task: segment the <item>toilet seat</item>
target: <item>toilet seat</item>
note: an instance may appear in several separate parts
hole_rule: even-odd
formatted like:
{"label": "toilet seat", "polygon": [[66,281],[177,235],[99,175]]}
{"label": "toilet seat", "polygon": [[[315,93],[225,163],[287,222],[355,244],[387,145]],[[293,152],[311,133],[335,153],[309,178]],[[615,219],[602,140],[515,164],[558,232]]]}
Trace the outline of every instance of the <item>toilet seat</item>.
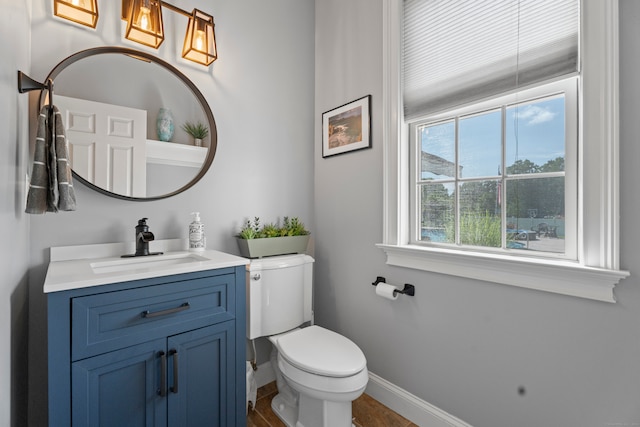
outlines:
{"label": "toilet seat", "polygon": [[368,370],[364,369],[357,374],[347,377],[331,377],[314,374],[297,368],[279,355],[277,363],[279,370],[292,388],[299,392],[319,399],[333,401],[351,401],[360,396],[366,387],[368,380]]}
{"label": "toilet seat", "polygon": [[314,325],[285,334],[277,338],[276,342],[280,356],[291,366],[311,374],[335,378],[344,378],[356,375],[366,369],[366,359],[363,353],[357,345],[347,338],[332,331]]}

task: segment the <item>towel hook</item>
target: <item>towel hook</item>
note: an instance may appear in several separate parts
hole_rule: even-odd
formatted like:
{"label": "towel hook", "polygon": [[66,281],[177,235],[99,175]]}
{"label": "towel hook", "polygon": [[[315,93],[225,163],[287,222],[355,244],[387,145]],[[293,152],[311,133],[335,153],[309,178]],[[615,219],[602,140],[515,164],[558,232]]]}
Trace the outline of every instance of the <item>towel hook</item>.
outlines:
{"label": "towel hook", "polygon": [[[18,89],[19,93],[24,93],[29,91],[38,90],[42,91],[46,89],[48,96],[49,106],[53,106],[53,99],[52,101],[53,93],[53,79],[49,78],[47,80],[45,83],[38,82],[19,70],[18,71]],[[40,101],[42,104],[42,95]]]}
{"label": "towel hook", "polygon": [[28,91],[37,90],[42,90],[48,87],[44,84],[39,82],[33,79],[18,69],[18,90],[20,93],[24,93]]}

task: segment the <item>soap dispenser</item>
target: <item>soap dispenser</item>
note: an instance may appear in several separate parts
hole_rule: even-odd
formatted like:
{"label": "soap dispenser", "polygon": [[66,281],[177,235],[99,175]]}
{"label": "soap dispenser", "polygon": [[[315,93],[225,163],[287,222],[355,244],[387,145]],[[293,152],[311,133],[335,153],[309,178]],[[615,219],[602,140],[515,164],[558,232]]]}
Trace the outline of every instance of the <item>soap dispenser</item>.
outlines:
{"label": "soap dispenser", "polygon": [[204,229],[204,226],[200,220],[200,212],[192,212],[193,219],[189,226],[189,251],[201,251],[205,250],[206,244]]}

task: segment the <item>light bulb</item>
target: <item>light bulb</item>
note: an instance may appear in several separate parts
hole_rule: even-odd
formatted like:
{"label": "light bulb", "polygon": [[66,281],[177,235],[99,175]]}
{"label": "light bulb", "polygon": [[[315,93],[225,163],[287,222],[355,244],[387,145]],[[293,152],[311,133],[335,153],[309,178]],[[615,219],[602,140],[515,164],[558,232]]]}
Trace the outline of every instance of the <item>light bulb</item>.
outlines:
{"label": "light bulb", "polygon": [[140,12],[138,16],[137,26],[142,29],[145,30],[149,30],[150,28],[150,24],[151,20],[150,15],[150,9],[146,7],[142,6],[140,8]]}
{"label": "light bulb", "polygon": [[85,7],[85,1],[83,0],[72,0],[72,5],[75,6]]}
{"label": "light bulb", "polygon": [[195,42],[195,46],[197,50],[202,51],[204,47],[205,43],[205,32],[202,30],[197,30],[196,33]]}

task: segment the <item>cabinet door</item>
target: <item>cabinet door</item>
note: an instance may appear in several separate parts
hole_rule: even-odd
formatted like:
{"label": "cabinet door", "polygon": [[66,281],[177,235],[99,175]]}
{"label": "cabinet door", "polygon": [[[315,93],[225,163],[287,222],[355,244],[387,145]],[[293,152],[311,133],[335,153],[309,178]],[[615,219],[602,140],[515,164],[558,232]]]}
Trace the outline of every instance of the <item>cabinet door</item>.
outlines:
{"label": "cabinet door", "polygon": [[235,345],[233,320],[176,335],[168,338],[168,386],[168,409],[169,427],[227,427],[236,425],[235,414],[235,381],[234,358]]}
{"label": "cabinet door", "polygon": [[159,395],[164,377],[162,369],[164,352],[166,347],[166,338],[149,342],[78,361],[72,364],[72,418],[73,426],[103,427],[155,427],[166,426],[167,418],[166,398]]}

